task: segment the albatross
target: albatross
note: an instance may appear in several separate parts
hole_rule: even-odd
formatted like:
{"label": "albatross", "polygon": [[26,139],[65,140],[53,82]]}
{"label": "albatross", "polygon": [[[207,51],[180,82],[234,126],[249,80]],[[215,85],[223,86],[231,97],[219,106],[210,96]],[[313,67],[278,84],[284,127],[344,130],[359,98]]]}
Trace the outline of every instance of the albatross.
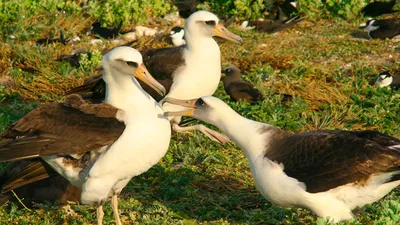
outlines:
{"label": "albatross", "polygon": [[191,116],[216,126],[229,136],[245,153],[248,159],[251,171],[258,189],[265,198],[271,202],[281,206],[307,208],[323,218],[330,217],[334,222],[338,222],[354,218],[352,211],[379,200],[392,190],[400,185],[400,140],[376,131],[317,130],[303,133],[293,134],[267,124],[247,119],[241,116],[218,98],[208,96],[190,100],[165,99],[165,102],[182,106],[189,110],[173,112],[166,112],[165,116]]}
{"label": "albatross", "polygon": [[[207,11],[197,11],[188,18],[184,26],[186,45],[176,47],[156,49],[149,49],[143,55],[143,59],[146,66],[150,72],[158,81],[164,85],[168,93],[167,96],[182,99],[191,99],[214,94],[218,86],[221,75],[221,55],[219,47],[213,36],[216,36],[241,44],[242,39],[225,28],[216,15]],[[229,141],[227,137],[202,125],[197,125],[189,127],[180,127],[179,124],[181,117],[170,117],[173,130],[177,132],[181,132],[193,130],[199,130],[213,140],[222,143]],[[91,92],[105,89],[99,87],[105,85],[100,76],[96,78],[91,78],[91,82],[87,82],[82,86],[67,92],[70,93],[81,93],[86,91]],[[168,109],[176,109],[177,106],[166,103],[162,106]],[[96,96],[102,95],[100,91]],[[143,89],[147,90],[146,85]]]}
{"label": "albatross", "polygon": [[170,124],[167,118],[163,116],[163,108],[140,87],[134,76],[156,89],[160,94],[165,94],[165,89],[150,74],[142,62],[142,55],[134,49],[129,47],[117,47],[105,55],[102,60],[104,72],[103,78],[107,85],[105,103],[101,104],[94,104],[86,103],[78,94],[67,97],[66,103],[47,103],[42,105],[11,125],[9,129],[2,134],[2,139],[0,143],[0,162],[34,158],[41,158],[73,185],[82,188],[81,203],[97,206],[97,218],[98,224],[102,224],[104,214],[102,208],[103,203],[111,197],[111,203],[115,218],[116,224],[121,224],[118,209],[118,195],[132,178],[145,172],[158,162],[165,154],[169,145],[171,131]]}

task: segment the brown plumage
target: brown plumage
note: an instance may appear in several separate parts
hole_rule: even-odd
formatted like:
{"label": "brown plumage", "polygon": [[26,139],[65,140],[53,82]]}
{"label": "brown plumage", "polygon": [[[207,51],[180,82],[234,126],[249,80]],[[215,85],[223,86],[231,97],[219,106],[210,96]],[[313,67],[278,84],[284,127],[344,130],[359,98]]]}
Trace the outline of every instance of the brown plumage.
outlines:
{"label": "brown plumage", "polygon": [[0,161],[10,161],[59,154],[70,154],[85,153],[89,151],[103,146],[112,144],[122,133],[124,129],[125,125],[114,117],[119,110],[107,104],[86,104],[82,98],[78,95],[68,96],[66,103],[46,103],[28,113],[28,114],[16,122],[7,130],[2,134],[0,144]]}
{"label": "brown plumage", "polygon": [[[68,200],[75,201],[79,200],[81,192],[79,188],[74,187],[45,163],[37,157],[56,155],[65,155],[64,162],[80,166],[91,161],[89,151],[110,145],[121,135],[125,127],[124,123],[120,122],[116,117],[123,116],[123,112],[107,104],[88,104],[78,95],[69,95],[64,103],[44,103],[13,124],[1,135],[0,146],[0,162],[19,160],[8,164],[0,173],[0,181],[2,193],[0,201],[12,200],[11,190],[15,190],[19,198],[24,198],[27,204],[31,201],[40,202],[47,201],[64,203]],[[68,154],[87,155],[78,160],[67,155]]]}
{"label": "brown plumage", "polygon": [[[400,171],[400,149],[391,149],[390,146],[400,145],[400,140],[390,136],[374,131],[355,131],[333,130],[324,130],[295,134],[290,134],[282,130],[278,130],[273,134],[274,143],[269,145],[265,156],[271,160],[284,165],[284,171],[287,175],[305,183],[307,192],[314,193],[327,191],[336,187],[355,182],[361,184],[369,179],[371,174]],[[400,179],[400,176],[394,176],[388,182]]]}
{"label": "brown plumage", "polygon": [[268,20],[256,20],[250,21],[250,25],[255,26],[256,31],[269,33],[271,34],[276,33],[293,26],[302,20],[302,18],[297,17],[285,20],[274,21]]}
{"label": "brown plumage", "polygon": [[0,172],[0,206],[7,202],[12,202],[19,204],[20,199],[24,205],[28,207],[32,207],[34,203],[44,203],[48,202],[54,204],[65,204],[69,201],[80,201],[81,189],[72,185],[64,178],[55,171],[46,163],[40,159],[30,159],[26,160],[21,160],[8,163]]}
{"label": "brown plumage", "polygon": [[232,100],[237,101],[240,99],[244,100],[252,104],[258,101],[264,100],[263,99],[263,97],[259,90],[255,89],[253,85],[249,83],[242,80],[241,78],[240,69],[234,66],[229,66],[224,69],[224,70],[220,72],[226,75],[222,78],[224,86],[225,92],[230,96]]}
{"label": "brown plumage", "polygon": [[[146,67],[153,76],[159,83],[163,85],[168,93],[172,85],[174,79],[173,72],[181,66],[185,64],[183,57],[182,59],[183,46],[178,47],[155,49],[151,49],[147,51],[143,54],[143,60]],[[84,81],[84,84],[70,90],[65,93],[68,94],[87,94],[83,97],[92,101],[93,102],[101,102],[105,97],[105,83],[102,78],[102,72],[95,76],[91,77]],[[161,100],[162,96],[159,95],[155,90],[151,88],[140,80],[138,80],[144,90],[152,96],[156,100]]]}

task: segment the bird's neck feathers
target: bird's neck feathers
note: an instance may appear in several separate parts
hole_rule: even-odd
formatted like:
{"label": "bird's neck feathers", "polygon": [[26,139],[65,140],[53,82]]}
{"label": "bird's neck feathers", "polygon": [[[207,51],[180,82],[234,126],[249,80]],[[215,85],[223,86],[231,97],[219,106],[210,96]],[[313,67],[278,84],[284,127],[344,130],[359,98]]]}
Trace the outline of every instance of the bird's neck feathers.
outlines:
{"label": "bird's neck feathers", "polygon": [[258,157],[265,154],[265,147],[268,143],[271,136],[277,131],[281,131],[280,129],[267,124],[251,120],[244,117],[235,112],[234,110],[227,106],[219,113],[222,115],[219,119],[218,124],[213,124],[220,129],[234,142],[244,151],[248,159],[251,161],[255,160]]}
{"label": "bird's neck feathers", "polygon": [[184,36],[186,41],[186,48],[191,52],[196,52],[196,54],[201,54],[202,52],[211,55],[216,55],[214,54],[220,55],[220,50],[218,45],[215,40],[211,37],[203,34],[198,34],[194,33],[186,32]]}
{"label": "bird's neck feathers", "polygon": [[104,72],[103,78],[106,83],[106,93],[105,102],[110,104],[118,108],[126,110],[131,109],[137,109],[138,106],[142,108],[155,103],[154,99],[144,91],[140,85],[134,77],[128,75],[118,74],[111,75],[111,71],[105,69]]}

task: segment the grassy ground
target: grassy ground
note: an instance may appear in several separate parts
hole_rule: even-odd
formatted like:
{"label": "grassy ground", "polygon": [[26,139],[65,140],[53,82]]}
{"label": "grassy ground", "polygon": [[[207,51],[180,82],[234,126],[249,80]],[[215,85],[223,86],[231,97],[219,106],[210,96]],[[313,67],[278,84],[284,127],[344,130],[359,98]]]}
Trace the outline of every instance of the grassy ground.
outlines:
{"label": "grassy ground", "polygon": [[[241,47],[224,41],[220,43],[224,66],[232,64],[241,68],[245,79],[254,83],[265,94],[265,101],[253,106],[244,103],[232,103],[221,87],[215,95],[226,101],[243,116],[277,126],[295,132],[317,129],[375,129],[400,138],[400,94],[386,89],[377,89],[371,85],[380,71],[389,70],[395,73],[400,71],[399,52],[400,44],[393,40],[355,40],[350,34],[361,21],[321,21],[315,22],[303,21],[293,29],[274,35],[261,34],[251,31],[241,32],[236,25],[230,28],[244,38],[245,42]],[[283,208],[268,203],[256,190],[245,156],[235,144],[218,145],[199,133],[174,135],[169,152],[159,163],[146,173],[133,179],[123,191],[120,206],[123,222],[128,224],[321,224],[325,222],[306,210]],[[89,38],[83,35],[85,28],[94,20],[78,14],[65,14],[47,15],[45,11],[43,15],[33,15],[13,29],[4,29],[0,41],[0,131],[43,101],[61,101],[65,91],[82,83],[85,78],[94,74],[100,57],[84,60],[79,68],[74,68],[66,62],[58,62],[54,60],[76,48],[89,49],[99,57],[102,50],[113,47],[111,42],[95,45],[88,44]],[[0,224],[94,224],[95,219],[95,208],[72,203],[65,207],[42,206],[36,210],[17,209],[13,204],[10,211],[0,207]],[[356,221],[342,224],[400,224],[400,191],[393,192],[381,201],[365,208]],[[72,45],[52,44],[40,47],[35,46],[35,40],[53,35],[57,36],[60,29],[64,29],[68,37],[79,34],[83,37],[83,41]],[[146,48],[168,46],[163,36],[154,39],[143,38],[131,45],[141,51]],[[295,95],[293,102],[282,103],[277,92]],[[105,207],[105,224],[114,223],[109,203]],[[154,19],[150,24],[167,27],[171,25]],[[16,35],[16,40],[9,38],[10,34]],[[131,28],[127,24],[124,29]]]}

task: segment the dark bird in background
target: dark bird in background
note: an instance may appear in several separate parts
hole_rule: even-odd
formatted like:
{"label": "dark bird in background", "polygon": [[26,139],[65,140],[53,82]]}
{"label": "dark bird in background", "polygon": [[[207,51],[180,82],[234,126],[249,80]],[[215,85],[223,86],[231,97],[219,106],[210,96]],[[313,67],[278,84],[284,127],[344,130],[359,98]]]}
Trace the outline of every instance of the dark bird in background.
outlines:
{"label": "dark bird in background", "polygon": [[388,19],[384,19],[378,20],[373,19],[368,21],[366,24],[366,29],[368,33],[368,36],[373,39],[380,39],[393,38],[399,35],[400,33],[400,19],[398,18],[392,18]]}
{"label": "dark bird in background", "polygon": [[63,55],[59,57],[59,58],[55,60],[61,62],[63,61],[68,62],[71,66],[76,67],[76,68],[80,66],[80,56],[83,54],[88,54],[88,58],[90,59],[91,57],[91,53],[88,51],[84,49],[77,49],[72,52],[72,54],[67,55]]}
{"label": "dark bird in background", "polygon": [[109,39],[116,37],[120,33],[123,22],[122,20],[117,27],[114,26],[102,27],[100,22],[95,22],[93,23],[91,28],[87,34],[93,34],[102,38]]}
{"label": "dark bird in background", "polygon": [[295,1],[291,0],[286,0],[280,3],[278,2],[274,2],[273,7],[276,8],[276,13],[275,20],[285,20],[293,17],[298,14],[298,11],[296,7],[292,4]]}
{"label": "dark bird in background", "polygon": [[366,5],[361,11],[364,15],[365,16],[376,17],[381,15],[386,14],[397,12],[399,12],[397,10],[393,10],[393,8],[398,1],[399,3],[399,0],[391,0],[387,2],[377,1],[372,2]]}
{"label": "dark bird in background", "polygon": [[302,20],[303,19],[298,16],[291,19],[281,20],[276,21],[266,20],[258,20],[250,21],[250,25],[255,26],[255,31],[270,33],[270,34],[279,32],[285,29],[289,28],[293,26]]}
{"label": "dark bird in background", "polygon": [[68,42],[67,41],[64,36],[64,33],[61,29],[59,38],[54,38],[56,39],[50,38],[46,38],[40,39],[36,41],[36,46],[40,46],[54,43],[60,43],[64,45]]}
{"label": "dark bird in background", "polygon": [[220,72],[225,75],[221,75],[224,86],[225,92],[230,96],[233,101],[237,101],[240,99],[244,100],[252,104],[263,100],[263,97],[259,90],[258,90],[251,84],[242,80],[241,78],[240,69],[234,66],[229,66]]}
{"label": "dark bird in background", "polygon": [[385,87],[389,86],[392,90],[399,90],[400,88],[400,76],[396,75],[392,75],[387,71],[383,72],[381,72],[378,76],[377,81],[376,79],[375,85],[379,87]]}
{"label": "dark bird in background", "polygon": [[46,163],[40,159],[32,159],[28,160],[22,160],[8,163],[0,172],[0,206],[4,205],[7,202],[12,202],[18,205],[22,202],[27,207],[33,207],[35,203],[41,203],[62,204],[67,204],[67,201],[80,201],[81,189],[72,185],[64,178],[55,171]]}
{"label": "dark bird in background", "polygon": [[206,0],[184,0],[180,1],[178,0],[173,3],[178,9],[180,17],[187,18],[192,14],[197,11],[197,5],[204,2]]}

